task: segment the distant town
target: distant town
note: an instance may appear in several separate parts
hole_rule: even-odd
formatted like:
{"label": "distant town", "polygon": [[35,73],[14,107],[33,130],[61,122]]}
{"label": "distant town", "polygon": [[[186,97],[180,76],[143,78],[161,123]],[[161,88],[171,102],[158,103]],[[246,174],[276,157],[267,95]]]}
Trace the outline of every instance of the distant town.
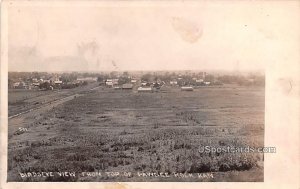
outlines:
{"label": "distant town", "polygon": [[[254,175],[257,180],[261,181],[263,177],[263,156],[257,153],[199,153],[200,146],[214,146],[218,147],[231,146],[251,146],[255,149],[264,145],[264,125],[265,77],[263,73],[255,72],[250,73],[217,71],[123,71],[101,72],[103,73],[79,72],[52,73],[48,72],[8,72],[8,138],[9,142],[8,151],[8,181],[73,181],[119,181],[120,177],[87,177],[82,175],[83,172],[116,172],[121,174],[123,170],[132,173],[130,177],[123,177],[129,181],[135,182],[144,181],[182,181],[177,177],[142,177],[137,173],[168,173],[168,175],[184,174],[214,174],[214,178],[208,177],[206,181],[215,181],[227,174],[236,174],[236,180],[243,176],[243,181]],[[31,177],[27,175],[39,174],[41,170],[45,172],[75,172],[75,176],[60,176],[56,174],[52,177]],[[199,177],[190,177],[191,181],[199,181]]]}
{"label": "distant town", "polygon": [[147,72],[130,72],[126,71],[122,72],[112,71],[113,72],[91,73],[82,73],[78,72],[64,73],[31,72],[9,72],[8,79],[8,88],[11,89],[40,90],[50,90],[69,89],[74,88],[92,83],[98,82],[98,85],[118,90],[122,89],[129,90],[135,89],[140,92],[150,92],[159,90],[164,85],[168,86],[181,87],[181,90],[186,90],[191,91],[195,88],[206,86],[221,86],[225,84],[236,84],[242,86],[264,86],[265,82],[265,78],[264,75],[251,73],[247,74],[230,74],[210,73],[202,71],[196,72],[189,71],[173,72],[169,71]]}

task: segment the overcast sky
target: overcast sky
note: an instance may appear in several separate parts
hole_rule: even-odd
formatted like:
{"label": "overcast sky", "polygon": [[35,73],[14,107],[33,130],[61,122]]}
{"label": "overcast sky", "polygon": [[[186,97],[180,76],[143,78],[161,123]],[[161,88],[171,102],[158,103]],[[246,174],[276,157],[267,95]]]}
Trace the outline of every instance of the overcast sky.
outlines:
{"label": "overcast sky", "polygon": [[195,70],[208,69],[241,71],[248,70],[262,70],[273,61],[284,61],[284,57],[280,60],[273,58],[277,53],[281,53],[283,49],[288,52],[289,48],[293,48],[289,44],[293,43],[299,29],[294,24],[298,14],[299,7],[295,6],[295,2],[259,2],[247,1],[243,2],[233,1],[218,1],[197,3],[189,1],[174,3],[159,2],[153,3],[130,3],[126,0],[121,3],[73,4],[64,5],[60,3],[56,6],[45,3],[37,4],[31,1],[22,4],[15,2],[8,6],[8,22],[9,71],[99,71],[114,70],[118,71],[129,70]]}

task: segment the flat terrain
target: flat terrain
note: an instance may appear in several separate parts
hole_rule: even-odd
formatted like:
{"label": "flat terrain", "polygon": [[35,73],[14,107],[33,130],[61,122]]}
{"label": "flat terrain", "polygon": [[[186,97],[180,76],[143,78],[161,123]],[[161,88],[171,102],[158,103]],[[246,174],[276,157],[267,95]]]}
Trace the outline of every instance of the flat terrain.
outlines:
{"label": "flat terrain", "polygon": [[35,90],[13,89],[11,89],[7,92],[9,93],[8,98],[8,106],[9,104],[8,116],[12,116],[25,111],[38,107],[43,106],[48,103],[79,92],[88,90],[92,88],[97,86],[97,83],[92,83],[92,84],[85,86],[81,86],[76,88],[70,89],[47,91],[42,91],[37,89]]}
{"label": "flat terrain", "polygon": [[[71,97],[65,101],[33,111],[15,118],[9,119],[8,174],[8,181],[141,181],[263,181],[263,159],[261,154],[255,153],[200,153],[199,148],[205,146],[263,147],[264,143],[264,88],[226,87],[202,87],[191,92],[187,91],[182,91],[178,88],[163,87],[160,92],[148,93],[139,93],[135,91],[115,90],[101,87],[94,90],[89,90],[75,97]],[[174,177],[152,177],[138,176],[137,173],[150,173],[178,173],[187,174],[212,173],[215,177],[199,179],[194,177],[185,178]],[[65,171],[76,172],[76,177],[39,177],[21,178],[19,172],[51,172]],[[78,174],[84,172],[132,172],[131,176],[125,177],[101,176],[89,177]],[[31,99],[42,98],[43,94]],[[27,130],[17,130],[21,127]],[[14,109],[15,105],[8,107]]]}

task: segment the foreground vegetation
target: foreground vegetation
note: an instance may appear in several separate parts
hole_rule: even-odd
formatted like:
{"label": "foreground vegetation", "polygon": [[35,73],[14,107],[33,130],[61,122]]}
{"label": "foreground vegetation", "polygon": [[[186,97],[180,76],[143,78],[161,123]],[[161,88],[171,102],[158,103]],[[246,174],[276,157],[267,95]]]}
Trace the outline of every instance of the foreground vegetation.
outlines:
{"label": "foreground vegetation", "polygon": [[[200,181],[220,181],[225,178],[229,181],[251,181],[244,173],[256,173],[253,181],[263,181],[262,155],[255,153],[199,153],[199,146],[210,146],[259,147],[263,146],[264,120],[264,92],[262,88],[201,88],[191,92],[181,92],[173,88],[167,88],[157,93],[139,93],[119,91],[101,88],[60,105],[32,120],[31,124],[27,125],[29,131],[23,132],[17,131],[9,141],[8,181],[25,181],[19,176],[18,172],[67,171],[81,172],[110,171],[146,172],[185,173],[214,173],[216,177],[204,179]],[[102,177],[82,177],[78,175],[74,177],[27,178],[26,181],[122,181],[122,178]],[[133,176],[124,179],[130,181],[176,181],[176,178],[148,178]]]}

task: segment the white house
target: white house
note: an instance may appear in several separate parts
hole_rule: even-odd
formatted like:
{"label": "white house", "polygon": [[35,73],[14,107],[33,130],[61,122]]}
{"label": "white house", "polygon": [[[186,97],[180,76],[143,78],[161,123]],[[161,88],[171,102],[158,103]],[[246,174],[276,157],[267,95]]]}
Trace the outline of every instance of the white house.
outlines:
{"label": "white house", "polygon": [[205,80],[201,79],[197,79],[196,81],[197,83],[201,83]]}
{"label": "white house", "polygon": [[41,84],[37,82],[36,83],[32,83],[33,86],[37,87]]}
{"label": "white house", "polygon": [[138,92],[152,92],[152,88],[150,87],[139,87],[138,90]]}
{"label": "white house", "polygon": [[113,86],[113,82],[111,81],[106,80],[108,81],[105,82],[106,86],[112,87]]}
{"label": "white house", "polygon": [[189,86],[185,86],[187,87],[181,87],[181,91],[193,91],[193,87]]}
{"label": "white house", "polygon": [[131,79],[131,83],[136,83],[138,81],[135,79]]}
{"label": "white house", "polygon": [[114,86],[113,88],[116,90],[123,89],[119,86]]}
{"label": "white house", "polygon": [[170,85],[177,85],[177,81],[170,81]]}
{"label": "white house", "polygon": [[56,84],[62,84],[64,82],[57,80],[53,82]]}

